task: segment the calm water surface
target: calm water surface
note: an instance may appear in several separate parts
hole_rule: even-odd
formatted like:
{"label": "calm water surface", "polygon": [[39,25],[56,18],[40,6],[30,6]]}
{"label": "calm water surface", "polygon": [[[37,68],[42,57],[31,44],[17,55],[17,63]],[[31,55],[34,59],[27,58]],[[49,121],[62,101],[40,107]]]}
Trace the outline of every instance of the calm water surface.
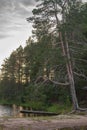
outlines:
{"label": "calm water surface", "polygon": [[16,110],[14,107],[14,106],[1,105],[0,106],[0,117],[11,116],[15,116],[19,113],[17,108]]}

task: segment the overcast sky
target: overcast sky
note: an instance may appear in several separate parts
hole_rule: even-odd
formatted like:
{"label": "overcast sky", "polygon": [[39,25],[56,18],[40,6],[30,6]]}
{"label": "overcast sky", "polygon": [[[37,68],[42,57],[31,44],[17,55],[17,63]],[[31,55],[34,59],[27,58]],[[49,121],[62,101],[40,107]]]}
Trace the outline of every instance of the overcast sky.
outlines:
{"label": "overcast sky", "polygon": [[0,66],[1,68],[1,63],[2,65],[4,59],[8,57],[9,57],[9,56],[13,50],[14,50],[20,46],[20,45],[25,46],[26,41],[31,34],[32,27],[31,24],[29,24],[26,20],[27,17],[31,16],[32,12],[32,10],[35,6],[35,1],[33,0],[0,0]]}
{"label": "overcast sky", "polygon": [[[26,20],[27,17],[31,16],[32,12],[32,10],[35,6],[35,1],[33,0],[0,0],[0,66],[1,68],[1,63],[2,65],[4,59],[10,56],[11,52],[20,46],[20,45],[25,46],[26,41],[31,34],[32,27],[31,24],[29,24]],[[83,0],[86,1],[87,3],[87,0]]]}

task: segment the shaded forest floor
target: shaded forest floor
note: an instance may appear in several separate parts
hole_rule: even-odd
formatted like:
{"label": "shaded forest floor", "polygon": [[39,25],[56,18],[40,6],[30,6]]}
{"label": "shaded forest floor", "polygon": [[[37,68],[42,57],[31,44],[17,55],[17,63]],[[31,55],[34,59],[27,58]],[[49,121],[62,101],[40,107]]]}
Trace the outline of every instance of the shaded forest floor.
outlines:
{"label": "shaded forest floor", "polygon": [[[85,130],[87,129],[86,127],[87,125],[87,117],[86,115],[82,116],[76,115],[57,115],[59,116],[49,117],[36,117],[20,118],[11,118],[3,117],[5,118],[0,118],[0,130],[60,130],[60,128],[66,128],[66,130],[71,130],[72,126],[73,127],[75,128],[72,130],[80,130],[79,128],[81,125],[81,130]],[[67,128],[70,127],[70,129]],[[84,126],[84,129],[83,128]]]}

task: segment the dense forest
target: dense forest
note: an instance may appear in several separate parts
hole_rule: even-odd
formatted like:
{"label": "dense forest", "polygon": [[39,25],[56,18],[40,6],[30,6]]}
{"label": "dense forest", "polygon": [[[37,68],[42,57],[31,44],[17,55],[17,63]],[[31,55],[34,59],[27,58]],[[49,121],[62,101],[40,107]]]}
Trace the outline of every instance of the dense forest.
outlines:
{"label": "dense forest", "polygon": [[33,109],[37,110],[58,111],[62,112],[70,109],[79,110],[83,107],[87,107],[87,3],[83,3],[79,0],[67,0],[69,1],[63,0],[38,0],[38,4],[35,9],[33,9],[32,13],[32,17],[26,18],[27,22],[32,23],[33,28],[32,32],[32,36],[26,41],[26,45],[24,48],[20,46],[15,50],[11,53],[9,57],[5,59],[1,69],[0,90],[0,103],[7,104],[11,104],[15,103],[19,105],[27,106]]}

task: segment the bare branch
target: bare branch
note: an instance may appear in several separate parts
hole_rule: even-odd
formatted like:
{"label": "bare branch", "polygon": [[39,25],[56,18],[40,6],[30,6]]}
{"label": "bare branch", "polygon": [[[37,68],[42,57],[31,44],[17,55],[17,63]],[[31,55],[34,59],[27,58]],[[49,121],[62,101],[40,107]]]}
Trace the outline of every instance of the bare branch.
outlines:
{"label": "bare branch", "polygon": [[87,63],[87,60],[83,59],[73,58],[79,61]]}
{"label": "bare branch", "polygon": [[50,83],[57,85],[66,86],[70,85],[69,84],[68,82],[63,83],[56,81],[54,81],[48,78],[45,79],[41,76],[39,76],[36,80],[35,82],[36,84],[39,83],[43,84]]}
{"label": "bare branch", "polygon": [[50,80],[51,79],[47,79],[43,82],[46,83],[48,81],[56,85],[66,86],[70,84],[68,82],[64,83],[59,82]]}
{"label": "bare branch", "polygon": [[74,72],[74,74],[80,77],[82,77],[86,79],[87,81],[87,76],[83,75],[85,74],[80,74],[76,72]]}
{"label": "bare branch", "polygon": [[36,80],[35,82],[36,84],[44,81],[44,78],[41,76],[39,76]]}

